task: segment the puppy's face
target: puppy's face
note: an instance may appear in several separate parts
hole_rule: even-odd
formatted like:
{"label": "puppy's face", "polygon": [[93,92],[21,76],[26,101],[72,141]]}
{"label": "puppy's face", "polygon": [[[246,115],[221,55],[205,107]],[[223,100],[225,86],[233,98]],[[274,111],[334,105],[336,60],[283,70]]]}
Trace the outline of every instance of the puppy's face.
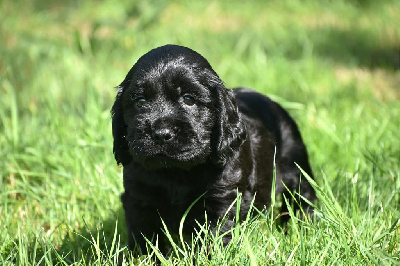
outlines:
{"label": "puppy's face", "polygon": [[112,109],[112,121],[114,141],[114,152],[117,162],[125,165],[129,164],[132,160],[150,169],[167,168],[178,168],[189,169],[210,159],[215,165],[222,166],[233,156],[246,137],[245,130],[239,115],[233,94],[227,90],[206,59],[196,52],[188,48],[175,45],[166,45],[152,50],[140,58],[128,73],[125,79],[119,86],[119,91]]}
{"label": "puppy's face", "polygon": [[138,62],[136,71],[132,73],[131,82],[124,90],[122,100],[123,117],[127,131],[126,139],[132,159],[151,169],[166,167],[190,168],[207,160],[211,152],[211,134],[215,121],[211,90],[201,83],[198,71],[181,56],[166,60],[159,60],[149,65]]}

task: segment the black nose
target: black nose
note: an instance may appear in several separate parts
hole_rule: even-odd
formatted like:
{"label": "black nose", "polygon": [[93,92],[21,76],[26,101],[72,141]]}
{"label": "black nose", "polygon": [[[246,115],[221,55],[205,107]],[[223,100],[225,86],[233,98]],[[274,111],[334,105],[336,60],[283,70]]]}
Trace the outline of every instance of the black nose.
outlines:
{"label": "black nose", "polygon": [[155,142],[159,144],[164,144],[170,142],[174,140],[175,136],[174,132],[171,129],[167,128],[160,128],[162,129],[158,129],[154,130],[152,136]]}

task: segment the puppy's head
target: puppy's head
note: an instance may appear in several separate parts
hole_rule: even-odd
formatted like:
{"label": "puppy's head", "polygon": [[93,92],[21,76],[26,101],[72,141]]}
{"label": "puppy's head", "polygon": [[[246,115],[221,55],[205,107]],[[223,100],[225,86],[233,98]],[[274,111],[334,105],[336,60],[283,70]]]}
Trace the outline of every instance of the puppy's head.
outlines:
{"label": "puppy's head", "polygon": [[112,121],[114,141],[114,152],[117,163],[128,164],[133,160],[147,168],[153,169],[164,168],[178,168],[187,169],[210,160],[222,165],[233,155],[233,151],[239,147],[243,140],[245,135],[233,96],[225,87],[206,59],[196,52],[188,48],[174,45],[167,45],[152,50],[141,57],[128,73],[125,79],[119,86],[119,90],[112,111],[113,116]]}

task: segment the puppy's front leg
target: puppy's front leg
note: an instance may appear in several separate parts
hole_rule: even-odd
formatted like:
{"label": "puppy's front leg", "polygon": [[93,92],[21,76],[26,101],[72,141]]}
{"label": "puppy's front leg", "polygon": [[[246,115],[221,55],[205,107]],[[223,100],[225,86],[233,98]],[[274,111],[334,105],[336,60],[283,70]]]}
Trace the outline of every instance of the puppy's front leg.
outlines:
{"label": "puppy's front leg", "polygon": [[[136,245],[139,247],[142,254],[147,254],[146,245],[146,241],[144,237],[152,241],[155,246],[157,237],[161,235],[161,224],[158,212],[154,209],[148,206],[142,202],[134,199],[128,192],[124,192],[121,196],[122,203],[125,210],[125,216],[126,222],[129,241],[129,250],[135,250]],[[163,240],[158,241],[160,250],[163,250]]]}

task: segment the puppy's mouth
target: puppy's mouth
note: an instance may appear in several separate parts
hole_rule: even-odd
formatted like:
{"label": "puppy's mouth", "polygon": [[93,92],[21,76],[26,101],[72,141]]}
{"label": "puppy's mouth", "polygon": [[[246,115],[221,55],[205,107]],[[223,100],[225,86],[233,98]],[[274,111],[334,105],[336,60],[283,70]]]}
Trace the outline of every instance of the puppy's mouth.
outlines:
{"label": "puppy's mouth", "polygon": [[129,150],[133,158],[133,160],[142,165],[146,168],[152,169],[169,168],[174,168],[189,169],[197,165],[204,163],[207,159],[211,153],[211,152],[207,145],[203,144],[204,145],[195,144],[186,146],[179,149],[176,147],[168,147],[168,145],[138,145],[138,143],[132,142],[129,146]]}

